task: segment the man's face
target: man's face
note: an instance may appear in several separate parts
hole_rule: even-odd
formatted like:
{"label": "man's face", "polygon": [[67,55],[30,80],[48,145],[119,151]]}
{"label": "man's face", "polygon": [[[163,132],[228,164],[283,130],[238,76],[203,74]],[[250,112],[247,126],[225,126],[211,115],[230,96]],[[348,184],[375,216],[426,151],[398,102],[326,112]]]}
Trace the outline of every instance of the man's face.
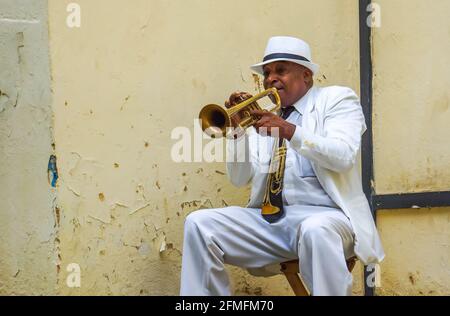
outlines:
{"label": "man's face", "polygon": [[284,61],[276,61],[263,66],[264,78],[264,88],[266,89],[274,87],[277,89],[281,99],[281,104],[283,108],[292,105],[307,93],[310,87],[310,82],[312,82],[312,72],[307,68],[292,62]]}

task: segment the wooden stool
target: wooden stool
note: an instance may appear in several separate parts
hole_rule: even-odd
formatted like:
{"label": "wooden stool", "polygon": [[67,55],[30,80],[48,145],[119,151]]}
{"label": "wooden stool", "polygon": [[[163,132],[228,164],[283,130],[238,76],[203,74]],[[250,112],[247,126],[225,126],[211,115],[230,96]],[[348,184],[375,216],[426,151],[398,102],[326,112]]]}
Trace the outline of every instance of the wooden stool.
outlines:
{"label": "wooden stool", "polygon": [[[299,276],[299,262],[300,261],[296,260],[289,261],[280,263],[281,269],[290,285],[296,296],[310,296],[310,295],[305,286],[303,282]],[[356,263],[357,259],[356,257],[352,257],[347,260],[347,268],[351,273]]]}

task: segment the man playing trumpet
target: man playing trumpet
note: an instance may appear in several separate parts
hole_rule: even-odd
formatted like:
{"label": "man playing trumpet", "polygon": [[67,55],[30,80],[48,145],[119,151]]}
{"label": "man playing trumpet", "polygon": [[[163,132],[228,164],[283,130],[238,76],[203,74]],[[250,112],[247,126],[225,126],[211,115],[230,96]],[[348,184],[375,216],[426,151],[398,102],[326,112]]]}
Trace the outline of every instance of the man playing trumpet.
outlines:
{"label": "man playing trumpet", "polygon": [[[252,110],[252,114],[260,119],[234,140],[228,141],[227,148],[230,157],[239,157],[227,163],[227,173],[230,180],[236,186],[252,185],[250,201],[247,207],[232,207],[202,210],[191,213],[186,219],[185,225],[180,295],[231,295],[228,277],[224,267],[225,263],[242,267],[253,273],[266,266],[299,258],[299,269],[303,280],[312,295],[351,295],[353,277],[346,267],[346,259],[355,256],[364,264],[377,263],[383,259],[384,253],[368,204],[362,189],[360,174],[360,151],[361,137],[366,129],[363,113],[357,96],[351,89],[337,86],[321,88],[314,86],[313,77],[318,71],[318,66],[312,62],[309,45],[300,39],[280,36],[269,39],[263,62],[252,66],[252,70],[263,76],[265,89],[276,88],[281,99],[281,116],[266,111]],[[270,142],[277,154],[267,163],[258,160],[260,142]],[[247,93],[237,92],[232,94],[225,105],[229,108],[251,96]],[[276,159],[278,164],[275,172],[271,167]],[[265,136],[273,134],[279,138]]]}

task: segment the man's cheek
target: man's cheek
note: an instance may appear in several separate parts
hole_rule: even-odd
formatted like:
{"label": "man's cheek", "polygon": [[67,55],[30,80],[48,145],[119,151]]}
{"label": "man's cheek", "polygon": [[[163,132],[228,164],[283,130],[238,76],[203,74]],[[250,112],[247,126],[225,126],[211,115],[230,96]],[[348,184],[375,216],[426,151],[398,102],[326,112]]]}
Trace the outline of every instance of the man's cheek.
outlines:
{"label": "man's cheek", "polygon": [[285,90],[285,88],[283,89],[278,91],[278,92],[280,96],[280,98],[285,99],[287,97],[288,97],[289,94],[288,91]]}

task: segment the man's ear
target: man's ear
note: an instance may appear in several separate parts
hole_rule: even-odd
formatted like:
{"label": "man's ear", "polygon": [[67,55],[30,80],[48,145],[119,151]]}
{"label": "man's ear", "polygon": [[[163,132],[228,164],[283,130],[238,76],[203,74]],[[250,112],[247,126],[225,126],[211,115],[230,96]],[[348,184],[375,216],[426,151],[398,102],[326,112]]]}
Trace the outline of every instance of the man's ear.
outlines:
{"label": "man's ear", "polygon": [[312,80],[313,74],[311,70],[305,67],[303,75],[306,83],[308,83],[308,84],[312,82]]}

